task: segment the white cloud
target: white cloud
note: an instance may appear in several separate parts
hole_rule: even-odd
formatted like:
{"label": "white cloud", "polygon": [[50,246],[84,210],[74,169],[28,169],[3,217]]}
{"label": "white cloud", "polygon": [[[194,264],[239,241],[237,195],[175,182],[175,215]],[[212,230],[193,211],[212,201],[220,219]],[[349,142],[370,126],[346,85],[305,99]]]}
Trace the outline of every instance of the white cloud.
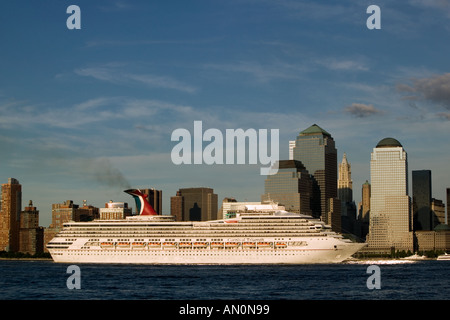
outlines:
{"label": "white cloud", "polygon": [[344,111],[358,118],[363,118],[381,114],[383,113],[381,110],[377,109],[372,105],[370,103],[370,105],[359,103],[352,103],[351,105],[344,108]]}
{"label": "white cloud", "polygon": [[325,67],[331,70],[342,71],[369,71],[369,68],[365,62],[364,62],[360,59],[343,59],[329,58],[325,58],[327,59],[316,60],[316,63]]}
{"label": "white cloud", "polygon": [[277,80],[296,79],[300,79],[308,68],[303,65],[281,62],[277,62],[264,64],[253,61],[239,61],[235,63],[221,63],[223,64],[215,63],[205,64],[203,68],[208,69],[217,70],[226,73],[237,73],[248,74],[255,80],[260,83],[266,83]]}
{"label": "white cloud", "polygon": [[412,78],[412,84],[408,84],[400,83],[397,86],[397,90],[400,92],[405,92],[408,94],[407,99],[413,99],[418,100],[420,99],[430,101],[437,104],[442,106],[449,110],[450,110],[450,73],[443,74],[434,75],[428,78]]}
{"label": "white cloud", "polygon": [[120,69],[107,66],[103,66],[101,67],[92,67],[80,68],[73,70],[77,75],[91,77],[95,79],[112,83],[118,85],[129,85],[140,84],[152,88],[156,88],[171,89],[188,93],[194,93],[199,90],[195,86],[189,85],[167,76],[159,76],[151,74],[144,74],[130,73]]}

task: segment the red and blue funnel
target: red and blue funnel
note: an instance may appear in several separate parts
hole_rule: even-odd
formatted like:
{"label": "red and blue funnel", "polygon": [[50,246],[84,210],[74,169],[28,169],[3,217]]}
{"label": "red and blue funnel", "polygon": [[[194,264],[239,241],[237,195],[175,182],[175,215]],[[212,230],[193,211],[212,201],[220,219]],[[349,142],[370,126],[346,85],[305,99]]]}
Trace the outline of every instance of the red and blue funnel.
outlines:
{"label": "red and blue funnel", "polygon": [[138,189],[126,189],[128,190],[124,190],[124,192],[130,194],[135,200],[137,208],[137,212],[141,215],[157,215],[153,208],[150,204],[146,199],[148,196],[144,194]]}

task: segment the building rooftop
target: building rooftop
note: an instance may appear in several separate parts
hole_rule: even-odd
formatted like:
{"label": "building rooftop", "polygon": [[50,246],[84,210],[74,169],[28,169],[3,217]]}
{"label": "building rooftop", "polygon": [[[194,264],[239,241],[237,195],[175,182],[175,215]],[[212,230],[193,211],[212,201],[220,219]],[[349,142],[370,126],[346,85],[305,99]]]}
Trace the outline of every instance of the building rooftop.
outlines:
{"label": "building rooftop", "polygon": [[331,134],[326,131],[320,127],[316,124],[313,124],[313,125],[306,129],[300,132],[301,135],[313,135],[322,134],[331,137]]}
{"label": "building rooftop", "polygon": [[450,231],[450,226],[449,226],[446,224],[441,224],[437,225],[434,229],[434,231]]}
{"label": "building rooftop", "polygon": [[376,148],[393,147],[403,147],[399,141],[393,138],[388,137],[383,139],[377,144]]}
{"label": "building rooftop", "polygon": [[302,162],[297,160],[279,160],[278,163],[279,169],[289,169],[294,168],[299,170],[303,170],[306,169]]}

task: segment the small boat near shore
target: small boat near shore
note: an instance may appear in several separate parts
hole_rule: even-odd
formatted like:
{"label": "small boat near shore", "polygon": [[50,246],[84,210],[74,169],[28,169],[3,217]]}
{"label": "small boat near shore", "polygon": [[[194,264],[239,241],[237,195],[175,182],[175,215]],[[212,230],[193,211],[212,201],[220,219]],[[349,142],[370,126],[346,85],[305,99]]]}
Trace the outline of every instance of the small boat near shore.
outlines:
{"label": "small boat near shore", "polygon": [[437,260],[446,261],[444,260],[450,261],[450,254],[445,253],[443,254],[438,256],[437,259]]}

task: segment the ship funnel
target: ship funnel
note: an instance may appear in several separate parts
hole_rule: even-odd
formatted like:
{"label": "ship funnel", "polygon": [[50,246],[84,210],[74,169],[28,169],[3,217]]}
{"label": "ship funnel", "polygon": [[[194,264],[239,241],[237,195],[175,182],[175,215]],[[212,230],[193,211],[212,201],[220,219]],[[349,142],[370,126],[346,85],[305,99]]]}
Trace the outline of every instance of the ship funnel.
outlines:
{"label": "ship funnel", "polygon": [[158,215],[150,204],[146,199],[147,195],[143,194],[139,189],[126,189],[128,190],[124,190],[124,192],[130,194],[135,200],[137,208],[139,215]]}

